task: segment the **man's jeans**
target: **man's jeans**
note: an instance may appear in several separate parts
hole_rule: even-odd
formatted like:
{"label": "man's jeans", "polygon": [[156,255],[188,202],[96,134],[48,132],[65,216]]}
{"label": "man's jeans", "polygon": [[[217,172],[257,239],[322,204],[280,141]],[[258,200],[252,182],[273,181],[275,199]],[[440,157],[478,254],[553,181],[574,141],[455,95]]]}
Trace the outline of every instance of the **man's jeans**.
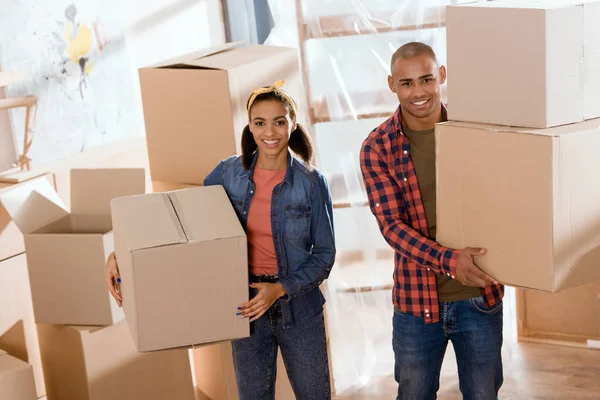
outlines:
{"label": "man's jeans", "polygon": [[297,399],[302,400],[331,400],[331,394],[325,327],[323,311],[317,314],[297,323],[291,329],[282,329],[281,310],[278,301],[259,319],[251,324],[251,337],[232,341],[234,363],[240,400],[265,400],[274,399],[278,348],[280,348],[289,379]]}
{"label": "man's jeans", "polygon": [[494,400],[503,382],[502,361],[501,356],[503,319],[502,302],[490,308],[486,308],[482,296],[472,299],[440,304],[440,323],[426,324],[422,319],[396,310],[393,317],[393,348],[395,356],[395,378],[398,383],[398,400],[425,400],[436,399],[439,386],[439,379],[441,367],[448,341],[452,341],[457,361],[459,380],[459,386],[465,400]]}

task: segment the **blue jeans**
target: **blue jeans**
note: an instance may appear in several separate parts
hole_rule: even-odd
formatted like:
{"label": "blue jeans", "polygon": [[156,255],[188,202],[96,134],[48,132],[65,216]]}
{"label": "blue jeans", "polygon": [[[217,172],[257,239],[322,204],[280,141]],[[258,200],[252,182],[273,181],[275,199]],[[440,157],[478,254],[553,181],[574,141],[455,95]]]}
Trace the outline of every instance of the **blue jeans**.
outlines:
{"label": "blue jeans", "polygon": [[323,311],[302,321],[287,329],[283,329],[280,302],[278,300],[261,318],[251,324],[251,337],[232,341],[234,363],[240,400],[265,400],[274,399],[278,348],[280,348],[289,379],[297,400],[331,400],[330,379],[324,318]]}
{"label": "blue jeans", "polygon": [[397,400],[425,400],[436,399],[439,383],[440,372],[448,341],[452,341],[457,361],[459,380],[459,387],[465,400],[495,400],[503,381],[502,361],[501,356],[503,319],[502,302],[490,308],[486,308],[482,296],[466,300],[440,304],[440,323],[426,324],[422,319],[396,310],[393,317],[393,348],[395,356],[395,378],[398,383],[398,393]]}

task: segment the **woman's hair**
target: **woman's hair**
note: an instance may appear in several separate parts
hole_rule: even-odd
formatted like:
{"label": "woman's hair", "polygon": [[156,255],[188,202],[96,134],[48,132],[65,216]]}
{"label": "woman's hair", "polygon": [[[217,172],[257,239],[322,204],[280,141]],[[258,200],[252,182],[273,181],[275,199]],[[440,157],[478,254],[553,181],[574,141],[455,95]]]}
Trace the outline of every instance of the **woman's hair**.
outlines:
{"label": "woman's hair", "polygon": [[[308,168],[312,168],[313,148],[312,141],[308,133],[302,125],[296,123],[296,128],[291,134],[289,138],[288,145],[291,150],[304,161]],[[241,142],[242,152],[242,162],[245,169],[250,169],[255,153],[258,148],[248,124],[243,130]],[[295,113],[295,109],[286,97],[276,90],[266,93],[260,94],[256,96],[250,107],[260,102],[269,101],[277,101],[283,104],[290,115],[291,119],[295,122],[297,117]]]}

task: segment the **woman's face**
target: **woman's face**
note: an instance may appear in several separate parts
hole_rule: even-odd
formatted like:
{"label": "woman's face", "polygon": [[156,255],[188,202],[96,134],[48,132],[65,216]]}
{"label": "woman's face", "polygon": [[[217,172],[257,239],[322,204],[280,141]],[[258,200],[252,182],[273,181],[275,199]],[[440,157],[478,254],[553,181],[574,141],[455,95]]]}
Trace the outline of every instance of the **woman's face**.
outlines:
{"label": "woman's face", "polygon": [[287,152],[288,143],[290,135],[296,128],[296,123],[292,119],[287,109],[281,102],[274,100],[267,100],[253,104],[250,113],[249,128],[258,146],[259,152],[267,156],[274,157],[279,155],[283,152]]}

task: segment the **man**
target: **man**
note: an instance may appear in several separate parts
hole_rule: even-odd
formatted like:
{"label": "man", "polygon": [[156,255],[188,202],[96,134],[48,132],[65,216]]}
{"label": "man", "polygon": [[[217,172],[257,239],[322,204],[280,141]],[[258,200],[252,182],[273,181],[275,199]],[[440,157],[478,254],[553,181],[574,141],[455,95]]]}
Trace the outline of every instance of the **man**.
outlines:
{"label": "man", "polygon": [[447,121],[447,112],[440,99],[441,86],[446,80],[446,68],[439,65],[434,51],[427,44],[412,42],[401,47],[393,54],[388,82],[391,91],[396,93],[400,104],[394,115],[373,131],[363,142],[360,159],[362,173],[372,211],[386,240],[396,252],[393,297],[395,309],[393,320],[393,348],[395,356],[395,377],[398,384],[398,400],[411,399],[427,400],[436,398],[441,367],[448,341],[452,341],[457,360],[460,389],[465,399],[487,400],[497,398],[497,393],[503,381],[501,353],[502,341],[502,302],[504,287],[474,265],[474,257],[484,255],[486,250],[477,248],[451,249],[436,242],[436,189],[434,128],[436,123]]}

